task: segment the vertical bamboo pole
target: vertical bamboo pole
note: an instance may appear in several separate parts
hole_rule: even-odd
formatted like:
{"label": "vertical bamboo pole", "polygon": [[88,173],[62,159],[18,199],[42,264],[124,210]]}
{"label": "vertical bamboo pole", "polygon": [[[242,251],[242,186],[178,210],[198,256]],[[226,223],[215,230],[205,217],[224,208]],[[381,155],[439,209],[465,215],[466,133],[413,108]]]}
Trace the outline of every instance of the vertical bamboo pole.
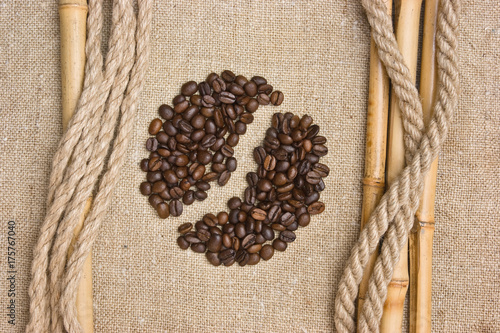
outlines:
{"label": "vertical bamboo pole", "polygon": [[[361,223],[361,230],[363,229],[373,211],[378,204],[385,190],[385,170],[387,138],[387,130],[389,99],[389,79],[383,65],[378,56],[377,48],[372,38],[371,40],[370,57],[370,72],[367,117],[366,142],[365,155],[365,164],[363,184],[363,197]],[[363,307],[366,292],[368,288],[369,278],[372,272],[379,250],[375,250],[370,257],[360,285],[358,300],[358,319]],[[392,1],[386,3],[388,16],[392,14]]]}
{"label": "vertical bamboo pole", "polygon": [[[69,121],[73,114],[82,90],[84,75],[85,60],[86,22],[88,8],[86,0],[60,0],[59,5],[61,44],[61,73],[62,95],[62,116],[63,130],[66,130]],[[85,333],[93,332],[92,284],[92,273],[91,254],[84,263],[82,279],[78,288],[76,304],[78,313],[78,319]],[[81,218],[78,225],[74,231],[74,236],[68,254],[68,258],[73,251],[74,244],[83,226],[83,222],[91,204],[91,199],[89,198],[85,210],[85,214]]]}
{"label": "vertical bamboo pole", "polygon": [[[416,213],[416,220],[409,239],[410,249],[410,332],[415,333],[431,332],[431,294],[432,272],[432,248],[435,222],[434,215],[434,203],[438,162],[437,157],[433,162],[430,170],[424,179],[424,188],[419,207]],[[421,61],[420,92],[425,126],[427,126],[432,114],[432,108],[436,93],[437,73],[435,44],[438,4],[439,0],[427,0],[425,4],[424,26]]]}
{"label": "vertical bamboo pole", "polygon": [[[394,270],[394,274],[388,287],[387,296],[381,321],[380,331],[383,333],[392,332],[401,332],[404,306],[404,302],[409,283],[408,268],[408,245],[406,244],[401,251],[400,255],[400,259]],[[399,48],[402,54],[414,80],[416,75],[420,13],[422,0],[400,0],[400,11],[397,19],[396,36]],[[405,166],[405,153],[403,137],[404,133],[401,112],[396,95],[392,90],[391,97],[389,123],[388,146],[387,157],[387,182],[389,186],[391,185]],[[396,1],[396,6],[399,6],[398,1]]]}

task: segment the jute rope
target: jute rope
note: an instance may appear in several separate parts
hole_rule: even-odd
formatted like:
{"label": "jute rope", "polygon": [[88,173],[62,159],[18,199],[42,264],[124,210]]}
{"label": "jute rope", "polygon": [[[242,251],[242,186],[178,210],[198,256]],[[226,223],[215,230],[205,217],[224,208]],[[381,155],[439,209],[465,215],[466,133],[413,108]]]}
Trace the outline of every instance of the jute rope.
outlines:
{"label": "jute rope", "polygon": [[370,280],[366,299],[359,320],[359,332],[378,332],[384,303],[387,295],[387,287],[392,277],[394,268],[399,259],[399,253],[408,239],[408,234],[414,223],[414,217],[423,187],[423,177],[429,169],[432,162],[437,156],[447,135],[453,112],[457,105],[459,76],[458,72],[457,43],[458,17],[460,9],[460,0],[440,0],[436,40],[438,72],[438,90],[433,115],[428,127],[424,130],[421,103],[409,71],[399,50],[392,28],[391,18],[386,14],[385,5],[381,0],[362,0],[377,48],[379,56],[385,67],[398,97],[403,116],[407,165],[398,178],[386,192],[364,228],[352,250],[339,284],[335,302],[335,326],[339,332],[355,332],[355,301],[366,264],[370,255],[375,249],[380,239],[384,234],[384,240]]}
{"label": "jute rope", "polygon": [[[113,190],[118,180],[119,171],[124,161],[133,126],[134,117],[140,93],[143,87],[149,53],[149,39],[151,27],[152,0],[138,0],[138,11],[136,16],[131,0],[114,0],[111,33],[105,65],[101,51],[102,29],[102,0],[90,0],[86,49],[87,59],[84,86],[77,108],[61,141],[53,160],[53,168],[50,179],[46,215],[34,253],[32,268],[32,279],[29,290],[30,300],[30,320],[26,332],[80,332],[81,328],[76,315],[75,300],[83,264],[90,252],[100,226],[111,200]],[[84,211],[87,199],[94,194],[93,203],[71,256],[66,259],[73,232]]]}

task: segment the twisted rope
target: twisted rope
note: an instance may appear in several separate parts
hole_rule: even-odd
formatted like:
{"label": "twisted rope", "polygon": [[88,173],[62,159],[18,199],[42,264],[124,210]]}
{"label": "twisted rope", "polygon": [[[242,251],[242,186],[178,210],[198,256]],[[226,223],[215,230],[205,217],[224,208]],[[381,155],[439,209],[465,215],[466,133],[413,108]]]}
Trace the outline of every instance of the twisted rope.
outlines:
{"label": "twisted rope", "polygon": [[[39,239],[35,248],[32,269],[32,279],[29,290],[30,301],[30,320],[26,332],[80,332],[81,328],[76,315],[76,290],[81,278],[82,265],[90,252],[100,225],[111,200],[113,190],[118,180],[119,171],[124,161],[133,126],[134,115],[143,85],[149,56],[149,37],[151,26],[152,0],[138,0],[138,12],[136,18],[131,1],[115,0],[113,5],[112,29],[104,71],[101,50],[102,20],[102,0],[90,0],[86,49],[87,59],[84,86],[75,114],[61,140],[53,161],[53,170],[50,178],[46,217],[42,225]],[[94,190],[95,199],[70,259],[66,259],[73,232],[84,211],[87,200]],[[106,156],[111,155],[106,166]]]}
{"label": "twisted rope", "polygon": [[340,332],[354,332],[356,328],[354,319],[355,311],[355,300],[358,293],[358,287],[369,257],[384,234],[384,241],[370,280],[366,299],[359,320],[359,332],[378,332],[384,303],[387,295],[387,287],[392,277],[394,267],[399,259],[399,254],[408,237],[409,231],[413,225],[413,217],[418,207],[419,200],[423,187],[423,178],[445,141],[453,112],[457,105],[458,95],[458,78],[457,35],[460,0],[444,0],[440,1],[436,39],[438,72],[438,92],[433,115],[428,127],[424,130],[420,100],[409,71],[398,48],[390,18],[386,13],[385,6],[381,0],[362,0],[378,51],[379,56],[384,65],[391,80],[402,111],[405,134],[405,144],[407,165],[397,179],[383,196],[353,248],[340,281],[335,301],[335,313],[334,318],[336,329]]}

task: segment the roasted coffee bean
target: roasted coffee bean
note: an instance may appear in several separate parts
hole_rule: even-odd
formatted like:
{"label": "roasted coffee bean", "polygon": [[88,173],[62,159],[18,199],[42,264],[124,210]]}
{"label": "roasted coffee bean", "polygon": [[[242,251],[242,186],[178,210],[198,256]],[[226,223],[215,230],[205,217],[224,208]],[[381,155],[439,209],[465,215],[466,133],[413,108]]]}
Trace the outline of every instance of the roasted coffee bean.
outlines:
{"label": "roasted coffee bean", "polygon": [[258,93],[263,93],[267,95],[271,94],[272,90],[273,92],[273,87],[271,85],[267,84],[260,84],[262,85],[258,85]]}
{"label": "roasted coffee bean", "polygon": [[178,229],[179,233],[184,234],[188,233],[193,228],[193,224],[188,222],[179,226]]}
{"label": "roasted coffee bean", "polygon": [[263,166],[265,170],[269,171],[270,170],[274,170],[274,169],[276,165],[276,159],[275,157],[271,155],[267,155],[264,160],[263,162]]}
{"label": "roasted coffee bean", "polygon": [[150,183],[148,182],[142,182],[140,185],[140,190],[141,194],[147,196],[151,194],[152,192],[152,187]]}
{"label": "roasted coffee bean", "polygon": [[209,164],[212,160],[212,154],[208,151],[199,150],[198,152],[197,161],[202,164],[204,165]]}
{"label": "roasted coffee bean", "polygon": [[177,239],[177,243],[181,249],[186,250],[188,247],[189,249],[190,244],[183,236],[179,236]]}
{"label": "roasted coffee bean", "polygon": [[213,265],[215,266],[219,266],[221,265],[221,261],[218,256],[220,254],[208,251],[207,251],[205,255],[206,255],[207,260]]}
{"label": "roasted coffee bean", "polygon": [[247,265],[255,265],[259,263],[260,261],[260,255],[256,253],[252,253],[254,254],[249,254],[249,259],[247,263]]}
{"label": "roasted coffee bean", "polygon": [[229,199],[227,205],[229,209],[236,209],[240,207],[241,205],[241,201],[239,197],[231,197],[233,198]]}
{"label": "roasted coffee bean", "polygon": [[189,81],[185,83],[184,83],[181,88],[181,93],[185,96],[190,96],[194,94],[195,94],[198,89],[198,86],[196,82],[194,81]]}
{"label": "roasted coffee bean", "polygon": [[247,249],[247,252],[252,254],[253,253],[258,253],[262,248],[262,244],[256,243],[258,244],[255,244],[251,246]]}
{"label": "roasted coffee bean", "polygon": [[248,172],[246,176],[247,183],[252,187],[257,185],[259,179],[258,175],[254,172]]}
{"label": "roasted coffee bean", "polygon": [[235,254],[236,256],[236,251],[233,249],[228,249],[221,251],[219,254],[219,258],[224,265],[226,265],[232,261],[234,262]]}
{"label": "roasted coffee bean", "polygon": [[166,120],[170,120],[174,117],[174,113],[173,109],[169,106],[165,104],[164,104],[160,106],[158,110],[159,114],[162,118]]}
{"label": "roasted coffee bean", "polygon": [[149,126],[149,130],[148,130],[151,135],[155,135],[161,130],[162,126],[162,122],[160,119],[156,118],[151,122]]}
{"label": "roasted coffee bean", "polygon": [[162,202],[160,203],[158,203],[158,205],[156,207],[157,212],[159,217],[163,219],[164,219],[168,218],[170,214],[169,207],[166,203]]}
{"label": "roasted coffee bean", "polygon": [[255,234],[247,234],[243,239],[241,243],[241,246],[245,249],[246,249],[255,244],[255,238],[256,238]]}
{"label": "roasted coffee bean", "polygon": [[281,224],[286,227],[287,227],[292,224],[295,220],[295,216],[289,212],[285,212],[281,217]]}
{"label": "roasted coffee bean", "polygon": [[266,240],[273,240],[275,236],[274,230],[269,226],[267,225],[263,225],[262,228],[261,234],[264,238]]}
{"label": "roasted coffee bean", "polygon": [[219,225],[225,225],[228,221],[228,214],[225,212],[219,212],[217,215],[217,220]]}
{"label": "roasted coffee bean", "polygon": [[228,171],[231,172],[235,171],[237,167],[237,160],[233,157],[229,157],[226,162],[226,166]]}
{"label": "roasted coffee bean", "polygon": [[262,244],[266,242],[266,239],[261,235],[263,234],[257,234],[256,237],[256,244]]}
{"label": "roasted coffee bean", "polygon": [[230,92],[226,91],[224,91],[220,93],[219,98],[221,102],[227,104],[231,104],[235,102],[236,100],[236,99],[235,95]]}
{"label": "roasted coffee bean", "polygon": [[176,217],[181,215],[183,210],[183,206],[181,202],[178,200],[173,200],[169,202],[170,212],[171,215]]}
{"label": "roasted coffee bean", "polygon": [[151,189],[153,193],[159,193],[163,191],[167,188],[167,183],[161,180],[154,183]]}
{"label": "roasted coffee bean", "polygon": [[156,151],[158,147],[158,140],[156,138],[152,137],[148,139],[146,143],[146,149],[149,151]]}
{"label": "roasted coffee bean", "polygon": [[210,182],[215,180],[218,179],[219,176],[220,175],[214,172],[212,172],[205,174],[202,178],[202,180],[206,182]]}
{"label": "roasted coffee bean", "polygon": [[239,135],[235,133],[231,133],[226,140],[226,142],[229,146],[234,147],[238,144],[239,140]]}
{"label": "roasted coffee bean", "polygon": [[321,144],[317,145],[314,145],[312,149],[312,151],[316,156],[321,157],[325,156],[328,152],[328,148],[325,146]]}
{"label": "roasted coffee bean", "polygon": [[296,237],[295,233],[291,231],[287,230],[285,230],[280,232],[280,237],[279,235],[280,240],[284,241],[285,242],[290,243],[294,241],[295,241]]}
{"label": "roasted coffee bean", "polygon": [[258,208],[254,208],[251,212],[251,215],[253,219],[261,221],[266,219],[267,215],[267,213],[263,210]]}
{"label": "roasted coffee bean", "polygon": [[235,75],[232,71],[228,70],[226,70],[222,72],[221,77],[223,80],[227,82],[231,82],[235,81],[236,76]]}
{"label": "roasted coffee bean", "polygon": [[261,105],[268,105],[270,103],[270,99],[269,96],[264,93],[259,93],[257,97],[257,102]]}
{"label": "roasted coffee bean", "polygon": [[227,157],[232,157],[234,153],[234,151],[232,147],[226,144],[223,146],[222,146],[220,150],[223,155]]}
{"label": "roasted coffee bean", "polygon": [[220,174],[221,173],[226,170],[226,165],[221,163],[213,163],[211,167],[211,170]]}
{"label": "roasted coffee bean", "polygon": [[220,175],[218,179],[218,184],[219,186],[223,186],[226,185],[229,180],[231,176],[231,172],[227,170],[224,170]]}
{"label": "roasted coffee bean", "polygon": [[214,252],[218,252],[221,250],[222,246],[222,236],[218,234],[213,234],[207,244],[207,247],[208,251]]}
{"label": "roasted coffee bean", "polygon": [[306,181],[310,184],[311,184],[315,185],[319,183],[321,179],[321,177],[317,172],[313,171],[309,171],[306,175]]}
{"label": "roasted coffee bean", "polygon": [[272,244],[272,245],[275,250],[280,251],[282,252],[286,250],[287,246],[287,242],[285,242],[280,239],[275,239]]}
{"label": "roasted coffee bean", "polygon": [[255,99],[251,99],[245,104],[245,108],[250,114],[255,112],[259,107],[259,101]]}
{"label": "roasted coffee bean", "polygon": [[196,199],[196,200],[201,201],[205,200],[207,197],[208,196],[206,192],[199,190],[197,191],[195,191],[194,195]]}
{"label": "roasted coffee bean", "polygon": [[253,152],[253,156],[256,163],[260,165],[261,163],[262,165],[264,161],[266,157],[267,157],[266,152],[263,147],[256,147]]}
{"label": "roasted coffee bean", "polygon": [[271,226],[273,230],[279,231],[283,231],[286,230],[286,227],[281,224],[277,223],[273,223]]}
{"label": "roasted coffee bean", "polygon": [[213,214],[210,213],[206,214],[205,214],[203,218],[203,221],[207,226],[212,227],[216,226],[218,223],[217,217]]}
{"label": "roasted coffee bean", "polygon": [[205,242],[209,240],[211,236],[211,232],[205,229],[200,229],[196,234],[199,239],[203,242]]}
{"label": "roasted coffee bean", "polygon": [[270,245],[268,244],[263,246],[259,253],[260,253],[260,255],[263,260],[267,260],[271,259],[274,254],[274,248]]}
{"label": "roasted coffee bean", "polygon": [[259,180],[257,185],[259,190],[265,192],[269,192],[272,188],[272,182],[267,179],[262,179],[260,180]]}
{"label": "roasted coffee bean", "polygon": [[280,91],[275,91],[271,94],[270,99],[272,104],[276,106],[280,106],[284,99],[284,96],[282,92]]}
{"label": "roasted coffee bean", "polygon": [[251,78],[251,81],[255,82],[258,86],[259,85],[267,84],[267,80],[264,78],[260,76],[255,76]]}
{"label": "roasted coffee bean", "polygon": [[184,195],[184,191],[178,187],[172,187],[169,192],[171,197],[174,199],[180,199]]}
{"label": "roasted coffee bean", "polygon": [[191,249],[193,252],[200,253],[204,253],[206,250],[206,245],[202,243],[194,243],[196,244],[191,244]]}
{"label": "roasted coffee bean", "polygon": [[159,180],[161,180],[162,176],[161,172],[159,171],[149,171],[151,172],[147,172],[146,177],[147,181],[151,183],[153,183]]}
{"label": "roasted coffee bean", "polygon": [[270,208],[268,213],[267,216],[270,222],[273,223],[277,221],[281,214],[281,207],[276,205]]}
{"label": "roasted coffee bean", "polygon": [[324,203],[317,201],[319,202],[315,202],[308,207],[308,213],[311,215],[319,214],[323,212],[325,208],[325,207]]}
{"label": "roasted coffee bean", "polygon": [[254,97],[256,96],[258,91],[256,82],[250,81],[246,83],[245,84],[243,87],[246,94],[250,97]]}
{"label": "roasted coffee bean", "polygon": [[194,203],[195,198],[194,197],[194,191],[190,190],[187,190],[184,194],[182,198],[182,200],[183,204],[188,205],[192,205],[190,204]]}
{"label": "roasted coffee bean", "polygon": [[256,191],[254,187],[247,187],[244,193],[245,202],[250,205],[252,205],[255,203],[256,199]]}

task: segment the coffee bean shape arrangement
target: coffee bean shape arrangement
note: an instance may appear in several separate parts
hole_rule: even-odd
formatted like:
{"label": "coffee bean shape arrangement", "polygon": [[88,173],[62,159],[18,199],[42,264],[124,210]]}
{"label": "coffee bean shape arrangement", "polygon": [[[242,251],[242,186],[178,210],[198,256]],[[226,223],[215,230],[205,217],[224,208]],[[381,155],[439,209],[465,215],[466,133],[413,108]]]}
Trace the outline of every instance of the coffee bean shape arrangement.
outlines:
{"label": "coffee bean shape arrangement", "polygon": [[230,266],[236,262],[241,266],[258,264],[261,260],[268,260],[273,256],[275,251],[284,251],[296,238],[295,231],[299,228],[308,226],[312,216],[324,212],[325,204],[319,201],[321,192],[326,188],[323,179],[329,175],[329,166],[320,163],[320,159],[327,154],[326,137],[319,135],[319,126],[313,124],[313,120],[308,114],[301,118],[291,113],[275,113],[272,118],[272,125],[267,131],[263,144],[254,149],[253,155],[258,166],[257,171],[247,173],[246,178],[248,185],[244,192],[244,198],[234,197],[227,201],[229,212],[220,212],[216,215],[211,213],[204,215],[202,219],[194,224],[186,222],[177,228],[181,235],[177,240],[179,246],[183,249],[191,248],[194,252],[204,253],[211,264]]}
{"label": "coffee bean shape arrangement", "polygon": [[[283,101],[283,93],[274,90],[264,77],[256,76],[249,80],[243,76],[238,76],[226,69],[220,76],[215,73],[210,73],[205,81],[198,83],[190,81],[182,85],[180,94],[173,98],[173,107],[165,104],[160,106],[158,110],[160,117],[153,120],[148,127],[151,137],[146,140],[146,149],[150,152],[149,157],[142,160],[139,165],[146,174],[146,180],[140,184],[140,190],[143,195],[148,196],[151,206],[155,208],[160,218],[164,219],[170,216],[181,216],[184,205],[191,205],[195,200],[202,201],[207,198],[207,192],[211,187],[210,183],[216,181],[221,187],[226,184],[237,167],[237,161],[233,156],[235,147],[238,143],[240,135],[244,135],[247,130],[247,125],[252,123],[254,119],[253,113],[262,105],[280,105]],[[203,243],[194,247],[200,250]]]}

